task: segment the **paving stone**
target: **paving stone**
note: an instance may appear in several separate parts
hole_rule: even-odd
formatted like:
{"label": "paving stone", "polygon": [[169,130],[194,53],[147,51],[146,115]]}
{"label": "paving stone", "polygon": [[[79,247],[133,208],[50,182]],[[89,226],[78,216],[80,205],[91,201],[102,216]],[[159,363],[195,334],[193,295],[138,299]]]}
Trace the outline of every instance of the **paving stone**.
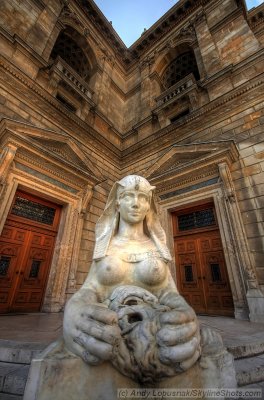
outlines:
{"label": "paving stone", "polygon": [[262,357],[254,356],[256,357],[245,358],[237,360],[235,360],[235,370],[236,368],[238,386],[242,386],[250,384],[264,381],[264,358]]}
{"label": "paving stone", "polygon": [[21,367],[21,365],[17,364],[9,364],[11,363],[0,362],[0,391],[4,390],[3,389],[5,378],[8,374],[13,372]]}
{"label": "paving stone", "polygon": [[15,395],[4,393],[0,393],[0,399],[3,400],[22,400],[23,398],[23,396],[21,395]]}
{"label": "paving stone", "polygon": [[3,392],[18,395],[23,395],[28,375],[30,365],[19,365],[19,368],[9,373],[5,376],[3,387]]}
{"label": "paving stone", "polygon": [[40,353],[46,346],[42,344],[36,343],[24,343],[6,340],[0,340],[0,361],[25,364],[30,363],[32,358]]}

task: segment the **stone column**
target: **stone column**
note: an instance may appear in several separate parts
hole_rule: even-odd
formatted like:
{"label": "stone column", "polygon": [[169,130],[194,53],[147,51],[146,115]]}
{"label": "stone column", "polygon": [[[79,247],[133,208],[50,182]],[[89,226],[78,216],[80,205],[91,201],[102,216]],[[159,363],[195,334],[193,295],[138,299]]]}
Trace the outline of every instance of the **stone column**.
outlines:
{"label": "stone column", "polygon": [[237,256],[238,262],[242,276],[242,279],[245,285],[246,295],[248,303],[250,320],[256,322],[264,322],[264,296],[259,287],[255,269],[250,256],[250,251],[241,215],[236,196],[231,174],[227,163],[223,162],[218,165],[220,175],[223,185],[226,202],[226,206],[231,225],[234,243],[233,243],[236,256]]}
{"label": "stone column", "polygon": [[140,109],[141,115],[141,119],[146,117],[149,115],[149,111],[152,107],[153,106],[151,96],[151,87],[150,72],[151,66],[154,62],[154,58],[147,57],[146,59],[142,60],[140,64],[141,84],[141,97],[140,102],[141,104]]}
{"label": "stone column", "polygon": [[96,89],[94,90],[97,95],[97,100],[95,96],[95,101],[98,107],[98,109],[102,110],[106,110],[106,115],[108,111],[109,113],[109,107],[111,91],[110,92],[111,80],[111,76],[113,68],[115,62],[112,56],[104,49],[100,49],[100,65],[102,73],[101,74],[101,78],[99,83]]}
{"label": "stone column", "polygon": [[66,299],[66,291],[71,268],[72,264],[72,260],[74,252],[76,227],[78,223],[79,209],[78,204],[72,203],[66,207],[64,218],[63,225],[59,230],[54,250],[52,263],[44,302],[42,311],[47,312],[57,312],[62,310]]}
{"label": "stone column", "polygon": [[67,287],[67,294],[71,294],[75,293],[76,289],[76,275],[78,264],[79,254],[81,242],[81,239],[83,227],[85,215],[86,215],[88,206],[92,197],[93,191],[91,188],[87,187],[83,192],[82,197],[82,207],[81,211],[80,211],[75,233],[73,251],[72,256],[72,260],[69,275]]}
{"label": "stone column", "polygon": [[206,21],[206,15],[202,12],[198,14],[194,22],[197,38],[199,46],[203,61],[203,65],[205,69],[207,76],[212,75],[222,69],[222,67],[219,53],[213,39]]}
{"label": "stone column", "polygon": [[12,144],[7,144],[4,148],[0,158],[0,199],[1,199],[5,190],[7,177],[13,161],[17,150],[16,146]]}
{"label": "stone column", "polygon": [[[40,55],[44,52],[46,46],[49,39],[49,32],[52,32],[56,24],[62,8],[62,4],[60,2],[56,2],[48,0],[44,8],[40,13],[36,22],[29,32],[27,39],[27,43],[31,45]],[[46,29],[48,25],[49,29]]]}

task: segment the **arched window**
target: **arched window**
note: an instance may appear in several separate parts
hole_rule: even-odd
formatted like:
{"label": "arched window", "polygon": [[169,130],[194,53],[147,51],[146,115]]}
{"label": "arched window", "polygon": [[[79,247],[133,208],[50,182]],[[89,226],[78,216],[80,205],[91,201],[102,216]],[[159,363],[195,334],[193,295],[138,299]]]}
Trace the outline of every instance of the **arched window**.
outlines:
{"label": "arched window", "polygon": [[89,74],[89,65],[86,57],[83,51],[73,39],[64,31],[60,33],[52,51],[51,57],[54,61],[58,55],[85,80]]}
{"label": "arched window", "polygon": [[169,65],[166,69],[163,75],[162,80],[163,85],[165,89],[167,89],[191,73],[192,73],[197,81],[200,77],[195,57],[193,51],[186,51],[175,58]]}

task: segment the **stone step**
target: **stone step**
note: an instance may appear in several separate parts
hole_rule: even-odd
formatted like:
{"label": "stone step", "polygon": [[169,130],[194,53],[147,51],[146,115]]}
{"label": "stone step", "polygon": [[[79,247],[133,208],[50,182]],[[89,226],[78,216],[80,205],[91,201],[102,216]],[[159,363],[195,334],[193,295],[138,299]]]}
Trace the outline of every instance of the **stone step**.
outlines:
{"label": "stone step", "polygon": [[239,345],[229,345],[227,346],[227,350],[232,354],[235,360],[238,359],[246,357],[252,357],[250,356],[260,355],[264,353],[264,341],[255,341],[257,342],[252,342],[247,344]]}
{"label": "stone step", "polygon": [[2,394],[23,395],[28,375],[30,365],[26,364],[26,365],[21,364],[9,363],[0,362],[0,397],[2,400]]}
{"label": "stone step", "polygon": [[28,364],[24,365],[22,364],[8,363],[0,362],[0,398],[2,399],[3,394],[18,395],[22,396],[24,392],[25,386],[27,379],[30,366]]}
{"label": "stone step", "polygon": [[235,361],[235,365],[237,381],[238,386],[243,386],[252,384],[264,381],[264,354],[252,357],[237,359]]}
{"label": "stone step", "polygon": [[23,396],[8,394],[4,393],[0,393],[0,399],[3,400],[22,400],[23,398]]}
{"label": "stone step", "polygon": [[46,346],[45,344],[37,343],[32,343],[20,342],[5,340],[0,340],[0,362],[30,364],[32,358],[38,355]]}
{"label": "stone step", "polygon": [[251,389],[262,389],[262,396],[264,399],[264,381],[260,381],[262,382],[259,382],[247,385],[241,386],[240,386],[241,388],[250,390]]}

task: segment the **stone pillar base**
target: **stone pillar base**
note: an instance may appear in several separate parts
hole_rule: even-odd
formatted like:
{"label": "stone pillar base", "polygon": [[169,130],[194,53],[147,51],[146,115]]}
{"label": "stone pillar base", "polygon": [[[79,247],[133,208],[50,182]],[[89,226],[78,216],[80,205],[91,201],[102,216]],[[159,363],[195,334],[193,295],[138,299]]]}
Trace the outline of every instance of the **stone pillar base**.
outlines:
{"label": "stone pillar base", "polygon": [[264,321],[264,296],[261,290],[259,289],[249,289],[247,293],[247,298],[249,310],[249,317],[251,322],[256,322],[263,323]]}
{"label": "stone pillar base", "polygon": [[[90,366],[84,363],[81,359],[66,351],[64,347],[63,338],[50,345],[39,357],[32,360],[29,376],[26,386],[24,400],[118,400],[118,389],[144,389],[138,383],[122,375],[108,362],[98,366]],[[231,356],[224,348],[222,352],[214,355],[202,355],[196,364],[187,371],[179,374],[171,378],[164,379],[151,386],[151,388],[173,389],[222,388],[236,388],[236,382],[235,373],[232,354]],[[125,397],[119,397],[129,400],[135,396],[136,392],[126,396],[127,391],[123,393]],[[186,400],[186,394],[182,399]],[[211,397],[204,397],[205,400]]]}

